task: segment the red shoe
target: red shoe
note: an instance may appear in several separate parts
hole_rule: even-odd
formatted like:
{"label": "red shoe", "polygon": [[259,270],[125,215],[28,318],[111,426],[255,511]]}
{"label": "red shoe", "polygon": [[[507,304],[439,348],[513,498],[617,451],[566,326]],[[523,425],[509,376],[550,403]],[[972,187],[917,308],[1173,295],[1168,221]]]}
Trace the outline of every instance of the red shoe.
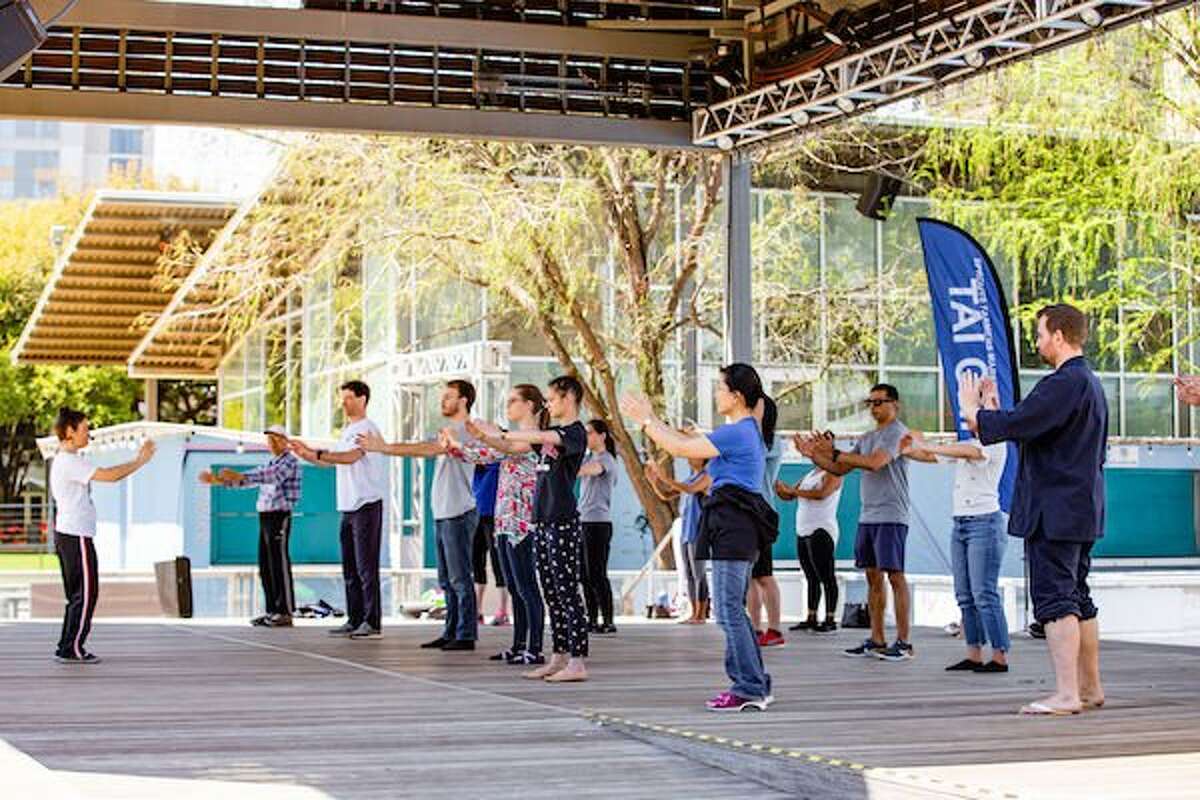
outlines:
{"label": "red shoe", "polygon": [[772,629],[768,629],[767,631],[759,635],[758,642],[759,646],[763,648],[768,647],[780,647],[785,646],[785,640],[782,634],[778,630]]}

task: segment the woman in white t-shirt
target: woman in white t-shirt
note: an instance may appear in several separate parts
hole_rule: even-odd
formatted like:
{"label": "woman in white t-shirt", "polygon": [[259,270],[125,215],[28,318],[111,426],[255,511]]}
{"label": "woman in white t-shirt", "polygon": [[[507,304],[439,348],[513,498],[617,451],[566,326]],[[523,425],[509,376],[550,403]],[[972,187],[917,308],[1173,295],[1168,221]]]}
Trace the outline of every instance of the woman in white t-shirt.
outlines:
{"label": "woman in white t-shirt", "polygon": [[[814,467],[795,487],[777,480],[774,487],[778,497],[785,501],[798,500],[796,515],[797,556],[805,575],[807,590],[807,616],[805,620],[789,628],[793,631],[807,630],[820,634],[833,634],[838,630],[835,616],[838,600],[838,586],[835,569],[835,552],[839,534],[837,512],[842,490],[842,477]],[[816,620],[823,590],[825,600],[825,619],[822,623]]]}
{"label": "woman in white t-shirt", "polygon": [[[1010,641],[1007,620],[998,589],[998,577],[1007,543],[1006,522],[999,501],[999,485],[1008,456],[1007,443],[984,446],[976,438],[940,445],[926,442],[919,432],[910,431],[901,441],[901,452],[916,460],[932,462],[942,459],[952,460],[956,464],[953,497],[953,528],[951,536],[951,557],[956,599],[961,610],[963,635],[968,649],[967,658],[947,667],[947,671],[1007,672]],[[993,653],[990,661],[983,662],[982,649],[989,642]]]}
{"label": "woman in white t-shirt", "polygon": [[91,482],[117,482],[130,475],[150,460],[155,451],[155,445],[149,439],[143,443],[136,458],[118,466],[97,468],[80,451],[88,446],[90,439],[89,423],[84,412],[61,408],[54,426],[60,449],[51,461],[50,486],[55,506],[54,525],[56,550],[59,558],[66,603],[63,625],[55,656],[60,663],[81,664],[97,664],[101,659],[84,649],[98,595],[98,570],[94,541],[97,517],[90,490]]}

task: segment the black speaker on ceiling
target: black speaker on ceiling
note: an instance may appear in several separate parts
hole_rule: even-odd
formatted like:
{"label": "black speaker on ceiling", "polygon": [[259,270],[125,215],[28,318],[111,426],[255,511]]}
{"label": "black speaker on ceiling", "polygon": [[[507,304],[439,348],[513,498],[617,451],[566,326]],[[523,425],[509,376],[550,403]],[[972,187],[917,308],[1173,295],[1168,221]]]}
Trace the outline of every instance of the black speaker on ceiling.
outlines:
{"label": "black speaker on ceiling", "polygon": [[46,29],[36,12],[27,0],[0,0],[0,81],[4,81],[18,69],[28,55],[42,43],[47,37]]}
{"label": "black speaker on ceiling", "polygon": [[869,218],[882,221],[890,211],[895,198],[902,188],[902,183],[898,179],[879,173],[871,173],[867,175],[865,185],[856,207],[859,213]]}

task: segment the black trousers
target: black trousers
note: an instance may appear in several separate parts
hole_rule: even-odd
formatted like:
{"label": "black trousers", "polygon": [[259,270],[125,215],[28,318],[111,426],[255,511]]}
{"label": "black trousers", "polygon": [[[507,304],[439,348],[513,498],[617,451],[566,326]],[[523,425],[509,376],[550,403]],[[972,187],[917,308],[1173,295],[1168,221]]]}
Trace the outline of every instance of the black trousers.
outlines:
{"label": "black trousers", "polygon": [[807,610],[812,614],[816,614],[824,589],[826,616],[832,618],[835,614],[839,595],[835,569],[835,544],[830,534],[825,529],[818,529],[812,534],[805,537],[797,537],[797,552],[800,563],[805,575],[807,590]]}
{"label": "black trousers", "polygon": [[380,578],[380,561],[382,526],[382,500],[367,504],[354,511],[342,513],[340,535],[343,574],[345,585],[347,620],[351,625],[358,626],[365,622],[377,629],[381,628],[382,612]]}
{"label": "black trousers", "polygon": [[589,622],[593,625],[602,617],[605,624],[613,624],[613,599],[611,586],[608,576],[608,565],[613,528],[611,522],[582,522],[584,550],[582,578]]}
{"label": "black trousers", "polygon": [[291,616],[295,609],[293,583],[289,550],[291,526],[291,512],[286,511],[259,512],[260,534],[258,554],[259,570],[267,613]]}
{"label": "black trousers", "polygon": [[86,652],[85,645],[89,633],[98,595],[98,567],[93,538],[55,532],[55,543],[60,565],[66,604],[62,629],[56,652],[58,656],[66,658],[82,658]]}
{"label": "black trousers", "polygon": [[480,516],[475,530],[473,541],[472,566],[474,582],[478,585],[487,585],[487,561],[490,555],[493,577],[493,585],[499,588],[506,588],[506,583],[500,555],[494,533],[495,529],[495,519],[491,516],[484,517]]}

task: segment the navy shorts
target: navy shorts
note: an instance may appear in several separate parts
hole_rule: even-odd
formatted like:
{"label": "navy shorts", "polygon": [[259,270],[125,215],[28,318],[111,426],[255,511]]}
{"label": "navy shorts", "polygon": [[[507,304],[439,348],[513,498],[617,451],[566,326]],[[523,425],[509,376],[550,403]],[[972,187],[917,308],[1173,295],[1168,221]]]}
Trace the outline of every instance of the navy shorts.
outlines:
{"label": "navy shorts", "polygon": [[908,525],[893,523],[859,523],[857,531],[854,550],[856,568],[873,568],[891,572],[903,572],[905,565],[905,546],[908,530]]}
{"label": "navy shorts", "polygon": [[1035,619],[1043,625],[1074,614],[1081,622],[1097,617],[1097,609],[1092,601],[1087,580],[1090,571],[1092,542],[1048,541],[1040,527],[1026,541],[1026,556],[1030,573],[1030,594],[1033,602]]}

